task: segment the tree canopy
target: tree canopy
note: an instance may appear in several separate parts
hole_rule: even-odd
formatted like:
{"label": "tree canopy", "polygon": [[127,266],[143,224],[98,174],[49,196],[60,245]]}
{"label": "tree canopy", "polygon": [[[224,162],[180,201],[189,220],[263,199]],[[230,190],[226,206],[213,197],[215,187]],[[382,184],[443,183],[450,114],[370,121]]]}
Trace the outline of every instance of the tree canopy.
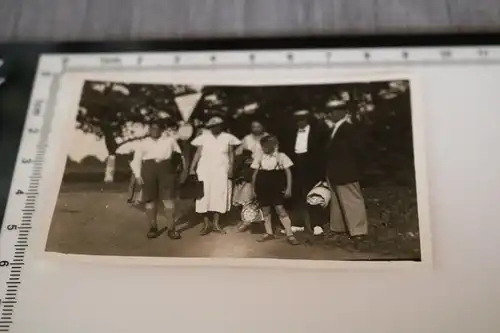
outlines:
{"label": "tree canopy", "polygon": [[[326,118],[331,108],[331,104],[336,101],[348,103],[350,111],[355,118],[369,124],[383,116],[392,116],[381,110],[387,105],[394,105],[397,100],[409,96],[409,88],[408,81],[383,81],[377,82],[338,84],[331,84],[276,86],[207,86],[202,89],[203,97],[196,107],[192,117],[195,122],[202,123],[215,114],[224,117],[235,134],[241,135],[248,130],[248,121],[253,117],[259,117],[271,131],[286,126],[290,122],[292,111],[303,108],[308,110],[318,119]],[[373,112],[377,107],[380,112]]]}
{"label": "tree canopy", "polygon": [[[366,134],[366,158],[368,166],[368,173],[372,173],[374,179],[378,174],[383,179],[395,179],[406,184],[414,181],[413,147],[410,94],[409,82],[404,80],[383,81],[341,84],[331,84],[280,86],[208,86],[203,88],[203,95],[192,116],[195,123],[203,123],[214,114],[225,118],[231,132],[240,137],[248,133],[250,121],[255,117],[261,120],[269,131],[277,134],[291,126],[293,122],[292,111],[300,109],[308,109],[316,119],[320,121],[328,117],[333,105],[347,105],[352,118],[360,124]],[[391,177],[384,177],[390,173]]]}
{"label": "tree canopy", "polygon": [[248,133],[251,120],[256,116],[262,121],[270,132],[277,133],[292,124],[292,111],[303,108],[308,109],[318,121],[327,118],[332,106],[339,103],[346,103],[353,118],[366,128],[367,146],[367,158],[374,173],[405,174],[401,177],[407,180],[414,176],[410,91],[409,82],[403,80],[354,83],[276,86],[214,86],[194,87],[187,85],[134,84],[111,82],[86,82],[83,89],[77,120],[78,128],[87,133],[92,133],[103,139],[110,154],[115,154],[117,149],[126,142],[140,138],[140,134],[136,133],[133,124],[146,124],[152,121],[177,123],[183,119],[175,99],[180,96],[200,92],[202,96],[195,105],[190,121],[197,127],[202,126],[211,116],[218,115],[225,119],[231,132],[240,137]]}
{"label": "tree canopy", "polygon": [[77,128],[86,133],[91,133],[104,140],[109,153],[114,154],[119,147],[127,142],[141,138],[140,134],[136,133],[135,124],[146,124],[152,121],[167,122],[177,122],[181,117],[175,101],[175,97],[183,94],[190,93],[192,89],[188,86],[183,86],[147,84],[134,84],[111,82],[104,82],[88,81],[84,84],[77,117]]}

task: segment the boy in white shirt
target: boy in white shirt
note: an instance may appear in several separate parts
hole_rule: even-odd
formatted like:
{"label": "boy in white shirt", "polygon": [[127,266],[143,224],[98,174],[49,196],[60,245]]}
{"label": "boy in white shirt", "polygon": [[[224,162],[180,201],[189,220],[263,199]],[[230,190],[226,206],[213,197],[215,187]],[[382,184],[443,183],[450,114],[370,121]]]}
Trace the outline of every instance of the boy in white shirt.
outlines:
{"label": "boy in white shirt", "polygon": [[175,152],[181,155],[183,172],[183,176],[187,173],[186,164],[176,139],[172,136],[161,136],[165,128],[155,123],[150,125],[149,132],[149,137],[140,142],[134,154],[134,158],[131,164],[132,171],[136,179],[136,183],[142,186],[142,200],[145,204],[146,214],[150,227],[147,238],[156,238],[159,234],[157,222],[158,208],[158,204],[163,204],[165,216],[167,221],[167,234],[172,239],[180,239],[180,235],[175,229],[175,206],[176,184],[176,173],[173,166],[172,160],[172,156]]}
{"label": "boy in white shirt", "polygon": [[292,245],[298,245],[299,243],[292,232],[291,225],[291,221],[287,212],[284,207],[284,200],[292,196],[292,175],[290,169],[294,164],[287,155],[278,151],[278,141],[275,136],[267,135],[261,139],[262,153],[253,162],[251,167],[254,171],[252,182],[254,194],[262,210],[264,217],[264,225],[267,232],[257,241],[262,242],[274,239],[274,234],[272,229],[271,214],[271,208],[275,209],[284,228],[287,236],[288,243]]}

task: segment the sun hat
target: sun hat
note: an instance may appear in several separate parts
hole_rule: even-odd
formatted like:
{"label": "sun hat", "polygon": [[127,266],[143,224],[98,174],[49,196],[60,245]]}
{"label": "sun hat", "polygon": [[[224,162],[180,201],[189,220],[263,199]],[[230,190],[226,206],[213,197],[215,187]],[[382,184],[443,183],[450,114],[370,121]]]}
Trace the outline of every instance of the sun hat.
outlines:
{"label": "sun hat", "polygon": [[222,118],[217,116],[213,116],[215,117],[210,118],[208,122],[205,125],[206,128],[210,128],[215,126],[223,124],[224,122]]}
{"label": "sun hat", "polygon": [[293,112],[294,117],[295,116],[306,116],[310,114],[309,110],[304,109],[300,109]]}

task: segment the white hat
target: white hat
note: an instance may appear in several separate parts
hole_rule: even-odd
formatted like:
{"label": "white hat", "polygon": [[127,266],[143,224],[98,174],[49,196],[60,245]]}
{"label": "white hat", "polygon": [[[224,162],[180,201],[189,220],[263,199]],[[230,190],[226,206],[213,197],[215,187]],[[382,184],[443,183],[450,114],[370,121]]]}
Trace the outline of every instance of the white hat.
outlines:
{"label": "white hat", "polygon": [[329,101],[328,101],[326,105],[327,107],[331,107],[335,108],[336,107],[345,106],[347,104],[346,101],[342,100],[333,99]]}
{"label": "white hat", "polygon": [[292,114],[295,116],[304,116],[309,115],[310,112],[308,110],[304,109],[301,109],[296,111]]}
{"label": "white hat", "polygon": [[205,127],[207,127],[207,128],[223,124],[224,122],[222,118],[217,116],[213,116],[215,117],[210,118],[208,122],[206,123]]}

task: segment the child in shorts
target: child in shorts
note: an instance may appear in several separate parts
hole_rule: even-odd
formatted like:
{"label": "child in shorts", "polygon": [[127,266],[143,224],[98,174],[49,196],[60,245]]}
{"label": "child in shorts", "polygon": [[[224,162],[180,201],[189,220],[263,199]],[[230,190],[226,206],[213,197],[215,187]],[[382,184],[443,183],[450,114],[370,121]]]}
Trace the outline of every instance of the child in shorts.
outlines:
{"label": "child in shorts", "polygon": [[278,141],[276,137],[271,135],[267,135],[261,139],[261,143],[263,154],[258,158],[253,161],[251,167],[254,171],[252,179],[252,185],[255,197],[261,208],[264,216],[264,224],[266,232],[257,242],[263,242],[274,239],[271,218],[271,208],[274,208],[285,230],[288,243],[292,245],[298,245],[299,243],[295,237],[291,229],[291,221],[284,207],[284,203],[285,199],[291,197],[292,185],[292,177],[290,168],[294,164],[287,155],[278,151]]}

